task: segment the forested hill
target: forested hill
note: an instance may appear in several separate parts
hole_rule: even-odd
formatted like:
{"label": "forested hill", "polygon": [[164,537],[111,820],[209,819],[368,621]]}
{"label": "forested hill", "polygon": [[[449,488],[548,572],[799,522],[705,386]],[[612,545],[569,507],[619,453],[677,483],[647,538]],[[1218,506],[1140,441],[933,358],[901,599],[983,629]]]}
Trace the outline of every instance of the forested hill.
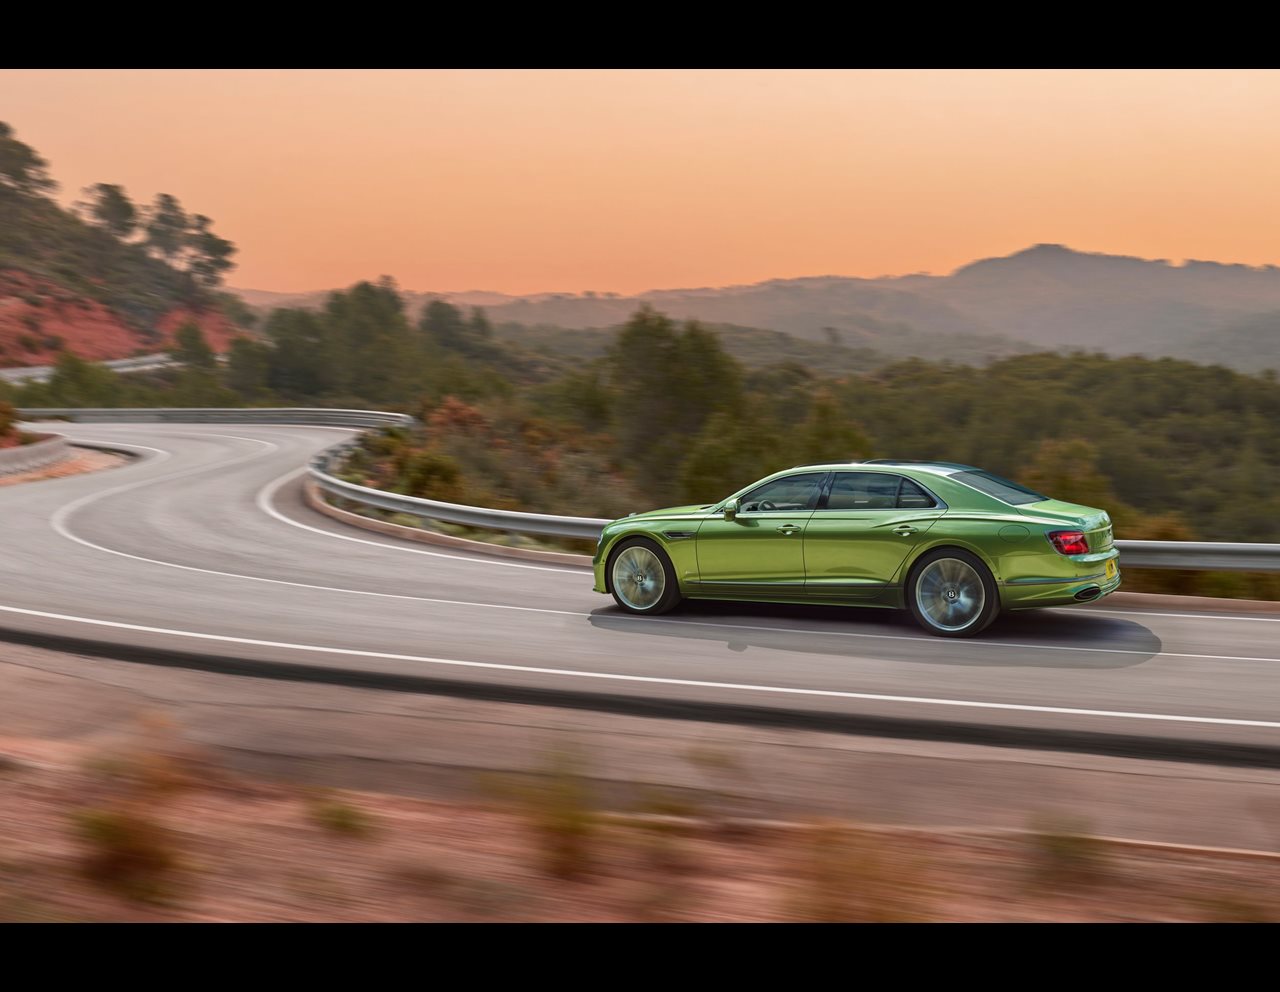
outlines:
{"label": "forested hill", "polygon": [[[865,279],[836,276],[771,280],[748,285],[660,290],[629,296],[606,292],[546,293],[523,297],[477,292],[442,295],[455,305],[483,305],[495,325],[572,329],[619,327],[643,304],[678,318],[782,332],[797,338],[894,355],[953,359],[975,363],[1028,350],[1098,350],[1117,355],[1167,356],[1222,363],[1246,372],[1280,368],[1280,269],[1192,260],[1178,265],[1165,260],[1075,251],[1062,245],[1042,244],[1002,257],[978,260],[948,275],[913,275]],[[280,295],[241,290],[250,305],[320,306],[324,293]],[[411,311],[430,296],[406,294]]]}
{"label": "forested hill", "polygon": [[39,153],[19,140],[12,128],[0,121],[0,367],[52,364],[63,352],[99,361],[166,349],[179,326],[194,321],[214,348],[224,351],[235,331],[233,315],[244,313],[239,301],[218,290],[236,247],[214,232],[209,217],[188,213],[174,197],[160,193],[149,207],[136,206],[121,186],[100,183],[85,190],[75,210],[66,210],[51,198],[57,187]]}

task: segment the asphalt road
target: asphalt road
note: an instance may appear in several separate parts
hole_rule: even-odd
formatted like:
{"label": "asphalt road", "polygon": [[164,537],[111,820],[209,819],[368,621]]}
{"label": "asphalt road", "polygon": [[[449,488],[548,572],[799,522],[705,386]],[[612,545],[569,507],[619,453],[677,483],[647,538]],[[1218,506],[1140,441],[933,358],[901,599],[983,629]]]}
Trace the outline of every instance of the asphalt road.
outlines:
{"label": "asphalt road", "polygon": [[693,605],[665,618],[629,618],[592,590],[585,570],[509,561],[412,544],[348,527],[314,513],[301,502],[302,467],[313,453],[351,433],[337,429],[226,425],[59,425],[69,437],[127,446],[139,460],[111,471],[0,489],[0,638],[83,638],[111,655],[290,677],[393,686],[395,682],[464,695],[632,710],[740,719],[920,736],[1130,752],[1165,746],[1173,756],[1269,764],[1280,751],[1280,617],[1125,611],[1110,604],[1006,616],[978,640],[949,641],[926,636],[901,617],[884,611],[713,604]]}

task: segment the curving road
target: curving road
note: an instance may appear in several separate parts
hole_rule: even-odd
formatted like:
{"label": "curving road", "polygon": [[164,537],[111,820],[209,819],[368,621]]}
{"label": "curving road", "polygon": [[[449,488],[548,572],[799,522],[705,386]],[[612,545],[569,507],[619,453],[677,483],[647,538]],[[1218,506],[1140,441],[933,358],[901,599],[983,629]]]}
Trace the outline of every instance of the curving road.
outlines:
{"label": "curving road", "polygon": [[945,641],[925,636],[895,614],[871,611],[708,604],[654,619],[628,618],[592,590],[585,570],[502,560],[417,545],[346,527],[302,505],[302,468],[313,453],[352,432],[329,428],[207,425],[58,425],[70,438],[126,447],[140,458],[114,471],[0,489],[0,637],[91,640],[107,653],[213,657],[280,677],[293,665],[306,678],[331,669],[349,679],[405,679],[497,698],[562,699],[574,705],[650,707],[667,715],[720,713],[719,718],[1006,741],[1139,754],[1145,749],[1181,757],[1277,766],[1280,753],[1280,617],[1139,612],[1103,605],[1006,617],[978,641]]}

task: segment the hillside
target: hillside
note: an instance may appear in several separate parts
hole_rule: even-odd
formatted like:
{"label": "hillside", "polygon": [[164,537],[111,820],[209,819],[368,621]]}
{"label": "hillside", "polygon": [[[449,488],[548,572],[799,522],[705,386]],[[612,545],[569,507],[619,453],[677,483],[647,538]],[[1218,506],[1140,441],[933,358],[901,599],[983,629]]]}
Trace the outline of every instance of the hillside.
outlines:
{"label": "hillside", "polygon": [[[617,327],[639,306],[646,303],[676,318],[783,332],[799,338],[903,357],[985,359],[1035,348],[1099,350],[1116,355],[1140,354],[1225,362],[1246,372],[1280,367],[1280,327],[1273,318],[1280,309],[1280,269],[1198,261],[1182,263],[1075,251],[1062,245],[1042,244],[1005,257],[979,260],[945,276],[917,275],[863,279],[832,276],[767,281],[753,285],[652,291],[631,296],[605,293],[551,294],[517,297],[481,292],[438,294],[458,305],[483,305],[495,324],[574,329]],[[324,293],[288,294],[289,306],[317,306]],[[413,311],[431,294],[408,293],[405,302]],[[272,295],[245,291],[246,301],[261,305]]]}
{"label": "hillside", "polygon": [[[901,359],[924,356],[941,361],[982,363],[1033,351],[1034,347],[1002,338],[961,335],[926,334],[904,326],[889,332],[825,336],[820,339],[809,339],[781,332],[737,325],[708,323],[707,328],[718,334],[725,351],[749,369],[761,369],[791,363],[834,376],[874,370]],[[602,357],[619,335],[620,327],[578,329],[544,325],[534,326],[506,322],[495,326],[495,341],[570,364]]]}
{"label": "hillside", "polygon": [[0,121],[0,367],[51,364],[65,351],[86,359],[107,360],[166,349],[183,322],[196,321],[213,347],[225,351],[236,330],[216,289],[235,247],[212,233],[209,218],[185,213],[174,198],[160,195],[152,208],[136,208],[120,187],[100,184],[85,191],[90,201],[75,214],[47,197],[55,187],[41,158]]}

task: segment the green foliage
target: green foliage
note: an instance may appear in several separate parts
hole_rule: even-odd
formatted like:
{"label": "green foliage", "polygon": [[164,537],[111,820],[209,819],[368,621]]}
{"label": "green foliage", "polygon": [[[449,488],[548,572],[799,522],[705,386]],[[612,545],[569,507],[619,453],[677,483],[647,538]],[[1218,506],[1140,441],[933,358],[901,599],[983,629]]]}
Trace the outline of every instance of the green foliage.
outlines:
{"label": "green foliage", "polygon": [[208,371],[216,367],[216,357],[214,351],[208,344],[198,324],[193,321],[187,321],[180,326],[175,335],[176,347],[171,353],[173,358],[188,368]]}
{"label": "green foliage", "polygon": [[149,250],[170,262],[175,261],[184,246],[190,221],[175,196],[161,192],[156,197],[147,215],[145,226],[145,244]]}
{"label": "green foliage", "polygon": [[122,187],[114,184],[99,183],[85,189],[88,198],[87,209],[91,221],[101,226],[116,238],[122,240],[129,238],[138,228],[138,211]]}
{"label": "green foliage", "polygon": [[752,481],[788,465],[785,443],[771,425],[753,422],[738,415],[723,413],[712,417],[690,448],[679,469],[680,500],[696,503],[708,503],[717,501]]}
{"label": "green foliage", "polygon": [[141,333],[154,335],[159,318],[180,305],[202,310],[218,303],[209,291],[228,267],[235,246],[211,233],[209,219],[198,215],[191,221],[173,196],[161,194],[146,215],[141,244],[129,240],[138,229],[139,213],[122,186],[101,183],[87,188],[82,220],[43,195],[55,188],[43,159],[13,136],[12,128],[0,122],[0,257],[0,269],[13,269],[50,281],[73,295],[97,300]]}
{"label": "green foliage", "polygon": [[871,445],[868,439],[842,411],[829,392],[823,390],[813,401],[806,417],[796,432],[796,444],[793,455],[798,464],[849,461],[871,457]]}
{"label": "green foliage", "polygon": [[1003,360],[983,369],[910,361],[846,383],[838,392],[847,413],[862,425],[879,455],[971,463],[1034,486],[1033,478],[1052,495],[1115,509],[1118,538],[1137,538],[1190,526],[1201,539],[1263,541],[1280,540],[1280,431],[1280,388],[1270,379],[1170,359],[1112,358],[1103,355],[1042,353]]}
{"label": "green foliage", "polygon": [[176,876],[181,863],[173,834],[140,804],[118,802],[107,806],[84,810],[75,815],[74,824],[78,835],[85,848],[81,865],[84,875],[100,886],[130,899],[146,902],[162,900],[171,894]]}
{"label": "green foliage", "polygon": [[16,412],[13,406],[4,400],[0,398],[0,440],[10,437],[17,418]]}
{"label": "green foliage", "polygon": [[401,481],[401,489],[407,495],[429,498],[450,502],[459,502],[462,497],[462,472],[456,460],[447,454],[428,449],[424,451],[406,452],[397,461],[398,476]]}
{"label": "green foliage", "polygon": [[325,792],[309,798],[308,807],[308,814],[312,821],[325,830],[331,833],[352,838],[362,838],[370,836],[373,832],[373,822],[366,812],[334,795]]}
{"label": "green foliage", "polygon": [[244,302],[242,298],[231,292],[219,292],[216,297],[222,311],[235,326],[242,329],[250,329],[256,327],[259,321],[258,313]]}
{"label": "green foliage", "polygon": [[245,337],[236,337],[230,344],[227,362],[226,385],[244,399],[251,401],[268,398],[268,381],[270,373],[272,353],[269,347],[264,344]]}
{"label": "green foliage", "polygon": [[235,266],[230,257],[238,251],[233,243],[215,234],[211,229],[212,221],[206,216],[198,214],[193,216],[184,235],[184,245],[188,253],[188,270],[199,284],[207,288],[215,287],[221,283],[224,273]]}
{"label": "green foliage", "polygon": [[0,120],[0,191],[13,192],[27,197],[53,192],[57,185],[49,176],[47,171],[48,163],[30,147],[16,138],[12,126]]}
{"label": "green foliage", "polygon": [[646,479],[646,487],[660,503],[675,498],[679,490],[677,468],[684,455],[689,439],[697,435],[711,416],[738,410],[741,402],[741,372],[735,361],[722,351],[717,337],[695,323],[687,323],[682,331],[667,317],[645,306],[625,326],[607,354],[613,400],[612,424],[620,455],[635,478]]}
{"label": "green foliage", "polygon": [[1035,817],[1028,838],[1033,883],[1056,889],[1074,889],[1097,883],[1107,876],[1109,868],[1104,844],[1090,835],[1086,821],[1074,817],[1058,815],[1044,815]]}

